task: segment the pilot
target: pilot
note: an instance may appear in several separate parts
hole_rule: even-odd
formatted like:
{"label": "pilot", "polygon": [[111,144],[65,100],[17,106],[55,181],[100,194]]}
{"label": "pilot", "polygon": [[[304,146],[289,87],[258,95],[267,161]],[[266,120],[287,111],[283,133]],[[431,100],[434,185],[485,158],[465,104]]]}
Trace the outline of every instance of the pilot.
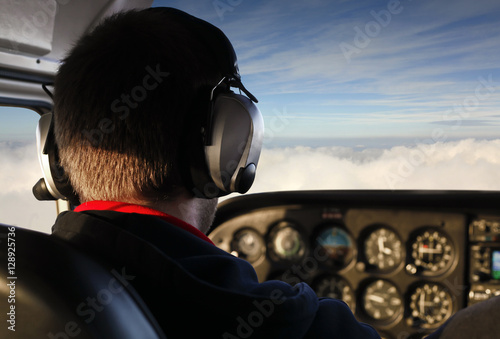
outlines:
{"label": "pilot", "polygon": [[[224,34],[211,24],[172,8],[154,8],[120,13],[107,19],[79,40],[62,62],[55,81],[54,106],[54,136],[60,162],[71,188],[76,209],[60,214],[53,228],[53,237],[61,238],[100,261],[113,272],[119,272],[123,283],[131,285],[137,291],[169,338],[380,338],[373,328],[357,321],[345,303],[335,299],[319,298],[307,284],[299,283],[293,286],[281,281],[258,282],[255,271],[249,263],[218,249],[206,235],[213,220],[218,197],[231,192],[246,192],[252,183],[262,139],[262,118],[254,103],[257,99],[242,85],[233,48]],[[103,307],[98,299],[91,305],[97,313]]]}

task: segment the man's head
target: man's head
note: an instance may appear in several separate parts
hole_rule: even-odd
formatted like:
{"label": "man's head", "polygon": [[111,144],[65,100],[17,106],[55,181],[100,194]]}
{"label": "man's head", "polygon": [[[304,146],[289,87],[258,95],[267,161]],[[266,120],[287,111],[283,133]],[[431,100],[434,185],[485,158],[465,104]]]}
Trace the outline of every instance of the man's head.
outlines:
{"label": "man's head", "polygon": [[[183,164],[196,152],[201,152],[201,147],[193,147],[201,142],[199,132],[205,122],[209,103],[210,90],[226,75],[220,66],[220,58],[203,39],[186,24],[186,14],[173,10],[149,9],[118,14],[107,19],[90,33],[80,39],[61,65],[55,84],[55,133],[61,161],[81,202],[93,200],[140,201],[162,201],[186,194],[186,181],[183,176]],[[218,29],[210,25],[211,34],[223,34]]]}

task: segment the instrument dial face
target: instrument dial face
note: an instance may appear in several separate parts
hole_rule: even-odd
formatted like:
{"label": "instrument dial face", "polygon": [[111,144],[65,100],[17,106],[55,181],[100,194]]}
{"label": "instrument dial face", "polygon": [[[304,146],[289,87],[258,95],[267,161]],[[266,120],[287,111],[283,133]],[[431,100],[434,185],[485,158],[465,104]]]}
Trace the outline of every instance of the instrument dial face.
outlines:
{"label": "instrument dial face", "polygon": [[445,234],[435,230],[426,230],[416,236],[411,248],[411,255],[415,266],[423,268],[428,273],[436,273],[444,270],[450,266],[453,258],[453,248],[451,242]]}
{"label": "instrument dial face", "polygon": [[400,239],[394,231],[384,227],[380,227],[369,234],[364,243],[364,252],[367,262],[371,265],[382,271],[387,271],[395,268],[400,265],[402,258],[402,249],[401,251],[402,244]]}
{"label": "instrument dial face", "polygon": [[449,292],[447,291],[440,285],[431,283],[428,283],[416,288],[410,297],[410,308],[412,317],[420,319],[424,323],[420,326],[427,328],[437,327],[445,321],[451,316],[453,308],[453,300]]}
{"label": "instrument dial face", "polygon": [[263,238],[256,230],[246,228],[239,231],[234,235],[231,245],[232,252],[231,253],[252,263],[256,262],[260,258],[264,256],[265,250],[265,244]]}
{"label": "instrument dial face", "polygon": [[351,288],[347,282],[343,279],[337,276],[328,276],[322,278],[313,285],[316,293],[319,297],[325,297],[337,299],[344,301],[349,307],[354,314],[355,310],[355,301],[354,294]]}
{"label": "instrument dial face", "polygon": [[278,260],[299,261],[305,254],[305,250],[306,250],[304,241],[299,231],[294,226],[294,225],[288,222],[280,222],[271,232],[269,238],[269,246],[272,252],[277,258]]}
{"label": "instrument dial face", "polygon": [[322,230],[317,236],[316,241],[317,246],[320,246],[320,253],[328,258],[328,263],[336,268],[340,268],[349,264],[353,259],[355,250],[352,238],[343,228],[336,226],[331,226]]}
{"label": "instrument dial face", "polygon": [[376,280],[368,285],[365,290],[363,296],[363,307],[367,315],[376,320],[385,321],[396,318],[403,311],[403,303],[400,294],[395,286],[390,282],[383,280]]}

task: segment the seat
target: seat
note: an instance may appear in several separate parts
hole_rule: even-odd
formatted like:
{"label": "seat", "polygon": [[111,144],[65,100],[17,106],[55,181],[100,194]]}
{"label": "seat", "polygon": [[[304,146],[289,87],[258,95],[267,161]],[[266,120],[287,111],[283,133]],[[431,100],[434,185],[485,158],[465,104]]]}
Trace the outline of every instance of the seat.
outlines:
{"label": "seat", "polygon": [[70,246],[63,241],[45,234],[17,227],[0,224],[0,312],[7,316],[7,323],[0,325],[0,338],[53,338],[57,339],[78,338],[108,338],[112,339],[143,338],[159,339],[166,337],[145,304],[128,282],[134,277],[127,275],[123,267],[108,271],[104,266]]}

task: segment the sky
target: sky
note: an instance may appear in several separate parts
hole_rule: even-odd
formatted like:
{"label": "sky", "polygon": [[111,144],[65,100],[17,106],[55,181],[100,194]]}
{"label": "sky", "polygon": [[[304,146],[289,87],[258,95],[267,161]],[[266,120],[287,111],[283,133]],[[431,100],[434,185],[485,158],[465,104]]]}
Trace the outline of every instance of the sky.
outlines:
{"label": "sky", "polygon": [[268,1],[228,0],[199,2],[182,0],[178,1],[155,1],[155,4],[176,7],[208,21],[222,29],[232,42],[238,56],[240,68],[245,86],[257,96],[269,129],[276,118],[287,118],[285,126],[279,124],[273,134],[288,139],[309,139],[316,144],[332,144],[321,139],[335,138],[344,145],[391,146],[402,143],[413,144],[415,138],[430,138],[435,128],[444,128],[449,139],[474,138],[497,138],[500,125],[500,39],[500,2],[493,0],[426,1],[422,0],[382,1],[333,1],[329,0],[301,1],[274,0]]}
{"label": "sky", "polygon": [[[232,42],[237,54],[244,84],[259,100],[259,107],[265,118],[269,146],[285,146],[289,143],[328,146],[334,138],[336,143],[346,146],[375,146],[386,147],[404,143],[409,146],[419,140],[432,137],[432,131],[443,128],[449,141],[467,137],[497,139],[500,119],[500,2],[496,0],[460,0],[448,1],[414,0],[390,1],[274,0],[262,1],[256,0],[158,1],[153,4],[175,7],[208,21],[222,29]],[[0,135],[13,132],[4,124],[0,124]]]}
{"label": "sky", "polygon": [[[232,0],[180,1],[155,1],[154,5],[175,7],[208,21],[222,29],[232,42],[238,57],[243,83],[259,100],[258,106],[263,115],[266,127],[263,150],[255,183],[250,192],[303,189],[473,189],[500,190],[500,3],[496,0],[468,0],[442,1],[418,0],[382,1],[272,0],[268,1]],[[55,217],[55,202],[37,202],[31,195],[31,187],[40,177],[34,141],[37,114],[27,110],[0,107],[0,221],[49,231]]]}

